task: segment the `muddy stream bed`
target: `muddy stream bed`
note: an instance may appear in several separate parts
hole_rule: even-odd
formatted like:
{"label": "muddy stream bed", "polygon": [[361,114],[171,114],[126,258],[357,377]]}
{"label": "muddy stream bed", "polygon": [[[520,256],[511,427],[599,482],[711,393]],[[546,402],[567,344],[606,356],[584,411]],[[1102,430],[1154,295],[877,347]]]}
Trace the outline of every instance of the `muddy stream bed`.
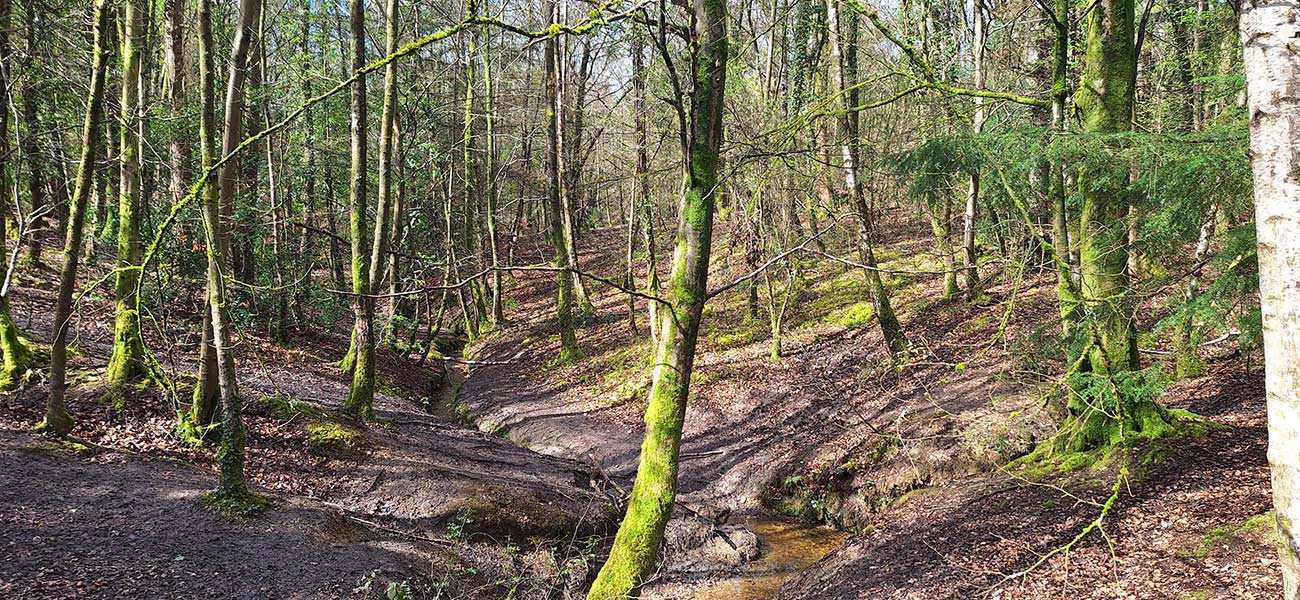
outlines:
{"label": "muddy stream bed", "polygon": [[693,600],[768,600],[775,597],[785,582],[811,566],[832,551],[843,545],[848,539],[847,534],[822,526],[818,526],[769,515],[754,515],[738,521],[757,535],[761,546],[761,555],[757,559],[742,566],[737,573],[719,574],[716,579],[706,579],[703,583],[687,587],[687,591],[660,596],[652,594],[651,598],[689,598]]}
{"label": "muddy stream bed", "polygon": [[[652,585],[645,591],[647,599],[666,600],[769,600],[776,597],[783,584],[846,543],[849,535],[825,526],[805,522],[771,513],[759,513],[732,517],[728,524],[742,526],[755,534],[759,543],[759,556],[739,567],[693,574],[684,580]],[[463,365],[449,360],[440,398],[434,412],[464,420],[476,421],[478,416],[457,411],[459,392],[471,376]],[[528,447],[511,437],[509,429],[496,432],[522,447]]]}

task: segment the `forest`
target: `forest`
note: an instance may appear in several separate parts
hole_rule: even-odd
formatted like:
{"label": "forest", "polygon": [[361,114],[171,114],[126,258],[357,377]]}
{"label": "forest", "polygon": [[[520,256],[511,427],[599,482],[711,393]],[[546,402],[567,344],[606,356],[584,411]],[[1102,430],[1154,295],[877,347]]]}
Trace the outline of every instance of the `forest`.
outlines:
{"label": "forest", "polygon": [[1300,600],[1300,4],[1275,0],[0,0],[0,598],[476,599],[1269,599]]}

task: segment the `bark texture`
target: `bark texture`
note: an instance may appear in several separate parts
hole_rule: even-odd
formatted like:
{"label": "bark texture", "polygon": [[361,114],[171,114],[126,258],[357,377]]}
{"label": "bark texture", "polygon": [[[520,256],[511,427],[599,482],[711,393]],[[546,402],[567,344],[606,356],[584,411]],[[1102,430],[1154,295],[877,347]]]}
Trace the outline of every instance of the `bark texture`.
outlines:
{"label": "bark texture", "polygon": [[1300,338],[1295,333],[1300,327],[1300,56],[1294,47],[1300,37],[1300,7],[1286,0],[1262,0],[1242,4],[1239,27],[1244,48],[1244,60],[1249,98],[1250,140],[1254,185],[1261,301],[1263,314],[1270,467],[1286,600],[1300,599]]}
{"label": "bark texture", "polygon": [[588,595],[589,600],[608,600],[636,595],[653,568],[677,494],[680,447],[700,320],[707,295],[707,281],[718,179],[727,59],[727,6],[725,0],[698,0],[694,4],[694,87],[687,190],[682,200],[676,237],[672,274],[667,286],[669,306],[662,310],[659,323],[660,336],[648,405],[645,416],[646,430],[636,479],[609,557],[599,573]]}

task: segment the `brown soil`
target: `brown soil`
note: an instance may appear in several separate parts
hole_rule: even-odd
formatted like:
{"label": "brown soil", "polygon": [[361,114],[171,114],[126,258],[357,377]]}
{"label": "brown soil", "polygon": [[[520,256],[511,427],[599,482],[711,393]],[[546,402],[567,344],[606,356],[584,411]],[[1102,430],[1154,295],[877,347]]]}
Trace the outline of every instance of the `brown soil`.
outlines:
{"label": "brown soil", "polygon": [[[975,305],[939,299],[942,283],[933,275],[891,275],[892,298],[918,355],[901,374],[888,367],[875,321],[854,322],[846,312],[865,300],[860,276],[822,262],[805,264],[787,322],[783,360],[769,360],[765,316],[746,318],[743,288],[712,299],[705,321],[685,432],[679,507],[652,594],[665,598],[696,596],[718,580],[752,581],[772,573],[749,572],[782,549],[744,523],[776,509],[857,532],[851,540],[784,586],[781,598],[1273,598],[1280,580],[1264,515],[1269,507],[1262,383],[1231,351],[1213,357],[1208,376],[1176,384],[1164,400],[1230,426],[1200,439],[1171,442],[1149,461],[1139,454],[1103,529],[1021,576],[1040,556],[1067,543],[1097,516],[1115,478],[1115,465],[1030,484],[999,469],[1053,429],[1052,414],[1041,395],[1062,367],[1047,335],[1055,311],[1049,275],[986,272],[988,298]],[[426,412],[422,402],[436,395],[442,365],[416,370],[406,357],[384,354],[380,372],[392,391],[378,399],[383,425],[341,424],[361,431],[365,443],[354,453],[322,457],[307,449],[307,424],[337,420],[328,412],[285,417],[261,397],[288,396],[325,411],[341,406],[347,383],[329,363],[342,355],[346,339],[339,334],[301,338],[287,351],[244,331],[240,357],[251,435],[249,478],[274,501],[268,513],[247,524],[220,519],[199,508],[197,497],[214,483],[212,450],[187,448],[168,433],[181,395],[139,394],[119,414],[100,403],[94,379],[107,358],[111,309],[102,293],[90,296],[78,322],[72,405],[78,436],[106,448],[81,453],[27,434],[40,416],[45,384],[0,397],[0,543],[11,549],[0,563],[0,597],[355,597],[366,580],[410,582],[420,598],[447,590],[455,597],[563,597],[579,593],[606,545],[611,509],[635,471],[649,361],[643,313],[639,334],[628,331],[625,299],[596,285],[598,315],[583,321],[578,337],[586,357],[576,365],[556,365],[550,274],[523,271],[512,278],[510,322],[467,348],[469,378],[446,411]],[[888,267],[926,271],[936,266],[925,229],[891,212],[880,254]],[[183,373],[193,370],[192,297],[149,342]],[[606,275],[621,273],[623,232],[610,229],[584,236],[583,268]],[[38,337],[48,337],[51,291],[22,286],[16,291],[15,318]],[[744,272],[742,250],[722,241],[715,255],[714,287]],[[532,239],[516,248],[517,263],[540,263],[547,253]],[[819,541],[816,552],[790,558],[802,567],[827,551]],[[483,432],[466,429],[453,415],[471,417]]]}
{"label": "brown soil", "polygon": [[[595,543],[587,537],[609,529],[612,517],[608,502],[581,463],[540,455],[424,411],[421,399],[437,392],[443,378],[441,361],[419,369],[404,357],[383,351],[378,364],[388,391],[376,399],[379,424],[356,423],[337,412],[347,394],[347,381],[332,364],[346,348],[343,336],[298,334],[293,348],[281,348],[245,331],[238,359],[250,433],[248,476],[256,491],[271,500],[269,509],[249,522],[226,520],[201,508],[201,495],[215,484],[214,449],[188,447],[172,432],[177,407],[187,403],[195,341],[184,336],[190,320],[175,314],[170,338],[151,331],[150,346],[170,351],[159,359],[170,366],[175,355],[177,393],[155,389],[133,393],[120,412],[103,403],[98,379],[108,358],[111,321],[104,297],[91,296],[75,326],[69,409],[77,420],[73,435],[87,444],[56,444],[28,432],[42,417],[47,387],[42,381],[0,399],[0,544],[8,549],[0,563],[0,598],[311,598],[374,597],[392,582],[405,582],[418,599],[448,594],[463,598],[540,597],[582,587]],[[48,336],[51,290],[20,288],[15,310],[23,327],[37,339]],[[308,444],[309,425],[333,424],[357,431],[362,439],[355,450],[313,453]],[[275,409],[286,398],[302,408],[287,416]]]}

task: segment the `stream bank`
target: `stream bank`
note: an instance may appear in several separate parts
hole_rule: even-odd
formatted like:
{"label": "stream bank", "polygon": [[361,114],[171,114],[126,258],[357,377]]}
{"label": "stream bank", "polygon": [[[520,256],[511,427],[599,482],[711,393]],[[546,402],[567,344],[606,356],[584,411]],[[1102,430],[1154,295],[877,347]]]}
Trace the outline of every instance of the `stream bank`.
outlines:
{"label": "stream bank", "polygon": [[[784,583],[846,542],[849,535],[828,527],[756,508],[757,498],[735,499],[714,503],[701,502],[697,494],[679,494],[678,507],[665,535],[664,555],[660,571],[643,591],[644,598],[661,600],[686,599],[769,600],[776,597]],[[484,432],[500,436],[530,450],[550,456],[581,461],[592,467],[592,483],[598,486],[602,479],[607,492],[624,493],[634,481],[636,444],[640,435],[618,428],[600,427],[600,421],[560,407],[551,407],[520,397],[534,418],[499,420],[475,412],[474,398],[493,393],[501,378],[483,376],[483,370],[509,366],[506,360],[468,361],[458,357],[445,360],[443,387],[434,413],[455,418]],[[685,452],[682,459],[688,461],[701,455]],[[732,513],[738,507],[744,507],[744,514]],[[517,393],[527,388],[511,387]]]}

